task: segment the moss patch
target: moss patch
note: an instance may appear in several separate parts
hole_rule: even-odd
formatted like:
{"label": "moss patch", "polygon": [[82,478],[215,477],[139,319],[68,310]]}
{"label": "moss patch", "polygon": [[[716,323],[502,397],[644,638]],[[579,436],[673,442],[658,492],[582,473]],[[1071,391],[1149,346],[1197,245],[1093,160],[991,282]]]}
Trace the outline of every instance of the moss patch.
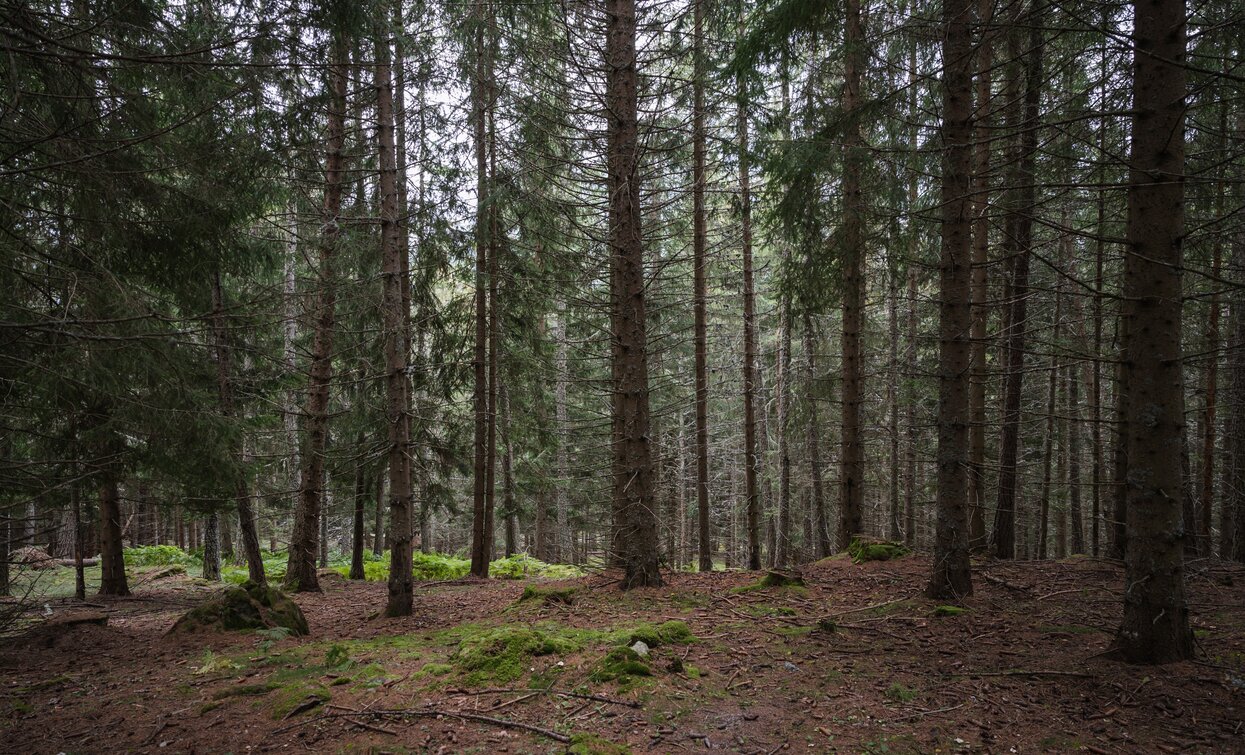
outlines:
{"label": "moss patch", "polygon": [[522,676],[531,658],[577,649],[577,644],[556,633],[550,633],[526,627],[503,626],[464,638],[451,656],[451,662],[466,674],[465,681],[470,684],[478,684],[486,682],[510,682]]}
{"label": "moss patch", "polygon": [[853,539],[846,550],[856,564],[872,561],[888,561],[908,555],[909,551],[903,544],[891,541],[872,541],[857,537]]}
{"label": "moss patch", "polygon": [[741,594],[766,589],[776,588],[789,590],[796,594],[806,594],[803,578],[795,574],[776,571],[769,571],[756,582],[751,584],[734,588],[730,591],[735,594]]}
{"label": "moss patch", "polygon": [[578,589],[574,587],[542,587],[535,585],[527,585],[517,603],[532,602],[538,602],[542,604],[557,604],[570,605],[574,602]]}
{"label": "moss patch", "polygon": [[581,733],[573,735],[571,743],[566,751],[567,755],[630,755],[631,751],[628,747],[611,742],[594,734]]}
{"label": "moss patch", "polygon": [[894,683],[886,690],[885,695],[888,699],[898,702],[906,703],[911,701],[917,697],[917,691],[898,683]]}
{"label": "moss patch", "polygon": [[940,605],[933,608],[932,615],[936,617],[948,617],[957,616],[966,613],[969,609],[951,605]]}
{"label": "moss patch", "polygon": [[598,663],[590,675],[589,680],[596,683],[618,680],[625,682],[630,681],[631,677],[647,677],[652,675],[651,669],[643,660],[637,652],[628,647],[617,647],[610,650]]}

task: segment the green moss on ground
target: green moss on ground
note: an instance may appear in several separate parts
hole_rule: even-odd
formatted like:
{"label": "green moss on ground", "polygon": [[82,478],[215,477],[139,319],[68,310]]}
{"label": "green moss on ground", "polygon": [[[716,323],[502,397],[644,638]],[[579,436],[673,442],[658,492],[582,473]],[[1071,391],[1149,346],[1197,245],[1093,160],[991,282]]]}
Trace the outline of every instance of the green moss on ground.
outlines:
{"label": "green moss on ground", "polygon": [[543,587],[535,585],[527,585],[517,603],[532,602],[538,602],[542,604],[559,604],[570,605],[574,602],[578,589],[574,587]]}
{"label": "green moss on ground", "polygon": [[754,583],[734,588],[730,591],[735,594],[740,594],[767,589],[782,589],[791,591],[793,594],[802,595],[807,593],[802,576],[776,571],[769,571]]}
{"label": "green moss on ground", "polygon": [[854,563],[858,564],[871,561],[886,561],[896,559],[908,555],[910,552],[903,544],[891,541],[873,541],[858,537],[853,539],[848,546],[847,551]]}
{"label": "green moss on ground", "polygon": [[936,617],[951,617],[960,615],[966,613],[968,609],[952,605],[940,605],[933,608],[932,615]]}
{"label": "green moss on ground", "polygon": [[488,682],[509,682],[520,678],[527,669],[529,661],[534,657],[567,652],[578,649],[578,644],[559,633],[546,632],[528,627],[502,626],[463,638],[457,649],[451,656],[451,662],[465,673],[465,681],[469,684],[478,684]]}
{"label": "green moss on ground", "polygon": [[626,646],[612,648],[596,665],[589,677],[590,682],[599,683],[618,680],[617,681],[629,682],[631,677],[647,677],[652,675],[652,670],[636,651]]}
{"label": "green moss on ground", "polygon": [[630,755],[631,751],[628,747],[611,742],[594,734],[586,733],[580,733],[572,736],[571,744],[566,751],[567,755]]}

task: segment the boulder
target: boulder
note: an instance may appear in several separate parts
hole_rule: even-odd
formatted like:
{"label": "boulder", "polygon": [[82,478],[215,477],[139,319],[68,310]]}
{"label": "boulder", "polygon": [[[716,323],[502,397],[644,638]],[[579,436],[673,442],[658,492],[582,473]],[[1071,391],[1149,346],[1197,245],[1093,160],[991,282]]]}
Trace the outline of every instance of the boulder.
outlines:
{"label": "boulder", "polygon": [[295,602],[277,588],[248,581],[240,586],[228,586],[204,603],[183,615],[171,628],[170,633],[191,633],[201,631],[229,631],[283,627],[298,635],[309,635],[309,627],[301,610]]}

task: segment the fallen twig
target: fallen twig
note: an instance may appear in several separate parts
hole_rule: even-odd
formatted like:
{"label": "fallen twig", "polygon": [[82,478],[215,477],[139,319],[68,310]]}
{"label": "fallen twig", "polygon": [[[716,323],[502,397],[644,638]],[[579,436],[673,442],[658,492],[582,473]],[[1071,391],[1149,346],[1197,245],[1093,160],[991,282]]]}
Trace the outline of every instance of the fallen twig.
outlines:
{"label": "fallen twig", "polygon": [[640,703],[633,701],[621,700],[593,694],[572,692],[553,689],[492,688],[474,691],[459,690],[452,692],[450,696],[476,696],[490,694],[530,693],[545,694],[551,694],[564,697],[590,700],[633,708],[638,708],[642,707]]}

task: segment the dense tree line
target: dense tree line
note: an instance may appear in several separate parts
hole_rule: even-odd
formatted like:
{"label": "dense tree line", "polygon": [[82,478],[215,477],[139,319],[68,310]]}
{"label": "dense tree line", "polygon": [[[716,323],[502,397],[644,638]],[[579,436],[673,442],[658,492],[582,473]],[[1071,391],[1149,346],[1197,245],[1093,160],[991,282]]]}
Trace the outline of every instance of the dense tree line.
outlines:
{"label": "dense tree line", "polygon": [[352,577],[364,577],[364,551],[389,552],[388,616],[410,613],[412,548],[469,554],[477,578],[499,553],[623,568],[623,587],[660,584],[662,569],[786,566],[832,555],[857,537],[887,538],[934,553],[929,594],[954,599],[972,593],[970,558],[1122,557],[1129,575],[1119,647],[1130,660],[1167,660],[1191,653],[1181,565],[1192,556],[1245,559],[1245,272],[1240,10],[1234,3],[945,0],[942,4],[723,0],[566,2],[280,0],[219,9],[208,4],[7,2],[3,6],[3,302],[0,306],[2,556],[28,545],[79,560],[100,554],[103,594],[127,594],[123,547],[164,541],[204,551],[205,576],[218,578],[221,558],[247,561],[252,579],[264,581],[263,548],[285,553],[285,585],[312,591],[331,550],[352,553]]}

